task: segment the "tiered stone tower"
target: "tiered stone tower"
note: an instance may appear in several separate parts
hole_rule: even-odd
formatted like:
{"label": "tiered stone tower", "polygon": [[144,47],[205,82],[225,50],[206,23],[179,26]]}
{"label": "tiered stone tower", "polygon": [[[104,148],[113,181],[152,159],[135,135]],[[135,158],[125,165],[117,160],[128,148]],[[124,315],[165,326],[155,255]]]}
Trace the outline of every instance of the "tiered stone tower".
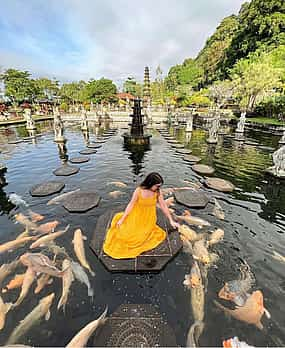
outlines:
{"label": "tiered stone tower", "polygon": [[144,73],[144,77],[143,94],[143,106],[146,107],[150,105],[151,101],[151,94],[150,81],[149,68],[147,67],[145,67]]}

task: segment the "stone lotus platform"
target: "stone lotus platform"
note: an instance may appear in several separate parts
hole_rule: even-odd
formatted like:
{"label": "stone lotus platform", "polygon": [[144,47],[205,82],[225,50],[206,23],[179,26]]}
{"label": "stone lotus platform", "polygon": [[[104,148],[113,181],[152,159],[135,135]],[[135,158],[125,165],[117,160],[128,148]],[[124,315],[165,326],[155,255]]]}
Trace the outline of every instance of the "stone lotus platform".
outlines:
{"label": "stone lotus platform", "polygon": [[85,149],[80,151],[79,153],[83,155],[87,155],[94,154],[98,151],[95,149],[94,149],[88,148],[90,149]]}
{"label": "stone lotus platform", "polygon": [[207,204],[208,204],[210,200],[208,196],[203,192],[200,190],[193,190],[189,189],[187,190],[182,190],[174,191],[174,196],[177,202],[188,207],[193,208],[205,208]]}
{"label": "stone lotus platform", "polygon": [[60,192],[65,186],[66,185],[62,182],[54,181],[48,181],[36,185],[31,188],[30,193],[33,196],[39,197],[51,195]]}
{"label": "stone lotus platform", "polygon": [[207,165],[201,164],[196,164],[191,167],[193,171],[197,172],[197,173],[206,175],[210,175],[214,173],[215,169]]}
{"label": "stone lotus platform", "polygon": [[114,259],[105,254],[102,248],[105,238],[106,233],[111,223],[113,217],[116,213],[125,209],[125,205],[124,207],[119,207],[115,210],[111,210],[100,216],[97,222],[90,245],[91,248],[99,259],[109,271],[116,272],[136,272],[159,271],[177,254],[182,247],[182,243],[178,232],[172,229],[168,223],[160,210],[158,210],[157,219],[157,224],[169,233],[166,240],[157,247],[138,256],[138,257],[130,259]]}
{"label": "stone lotus platform", "polygon": [[95,192],[83,192],[79,191],[81,192],[75,192],[66,198],[63,203],[63,207],[67,210],[72,213],[83,213],[95,207],[99,204],[101,197]]}
{"label": "stone lotus platform", "polygon": [[202,161],[201,160],[201,158],[197,156],[191,155],[186,155],[183,157],[183,161],[184,160],[188,162],[193,162],[191,163],[196,162]]}
{"label": "stone lotus platform", "polygon": [[205,185],[208,187],[218,191],[225,192],[232,192],[235,188],[235,186],[230,182],[226,180],[213,177],[215,178],[207,178],[205,181]]}
{"label": "stone lotus platform", "polygon": [[62,166],[53,171],[53,174],[57,176],[70,176],[78,173],[80,169],[79,167],[71,166],[70,166],[66,164]]}
{"label": "stone lotus platform", "polygon": [[176,347],[177,345],[173,330],[161,316],[155,307],[150,304],[123,304],[113,313],[107,317],[107,320],[103,326],[96,332],[91,346],[98,347]]}
{"label": "stone lotus platform", "polygon": [[69,159],[70,162],[75,164],[79,164],[88,162],[90,159],[90,157],[86,156],[81,156],[77,157],[74,157]]}
{"label": "stone lotus platform", "polygon": [[192,150],[188,149],[177,149],[176,152],[180,154],[191,154],[192,152]]}

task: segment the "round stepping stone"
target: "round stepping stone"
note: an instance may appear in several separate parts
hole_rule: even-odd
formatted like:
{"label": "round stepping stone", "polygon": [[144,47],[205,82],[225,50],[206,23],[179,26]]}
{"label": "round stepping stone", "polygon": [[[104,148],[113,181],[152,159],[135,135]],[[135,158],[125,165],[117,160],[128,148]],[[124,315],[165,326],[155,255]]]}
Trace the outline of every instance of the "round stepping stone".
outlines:
{"label": "round stepping stone", "polygon": [[87,211],[97,206],[98,205],[101,198],[97,193],[93,192],[76,192],[67,197],[63,204],[63,207],[70,212],[77,213],[82,213]]}
{"label": "round stepping stone", "polygon": [[90,157],[84,156],[80,156],[78,157],[74,157],[69,159],[70,162],[73,163],[78,164],[88,162],[90,159]]}
{"label": "round stepping stone", "polygon": [[183,160],[190,162],[197,162],[201,161],[201,158],[197,156],[191,155],[187,155],[183,157]]}
{"label": "round stepping stone", "polygon": [[184,145],[180,144],[172,144],[174,145],[170,145],[174,148],[180,149],[184,148]]}
{"label": "round stepping stone", "polygon": [[176,150],[177,153],[184,154],[191,154],[192,152],[192,150],[188,149],[180,149]]}
{"label": "round stepping stone", "polygon": [[90,148],[97,149],[101,147],[103,145],[99,144],[88,144],[87,147]]}
{"label": "round stepping stone", "polygon": [[191,208],[203,208],[208,204],[209,200],[209,199],[203,192],[195,190],[189,190],[191,189],[187,190],[182,190],[174,191],[174,195],[177,202]]}
{"label": "round stepping stone", "polygon": [[57,176],[68,176],[73,175],[79,172],[80,168],[78,167],[66,165],[64,165],[60,167],[53,171],[53,174]]}
{"label": "round stepping stone", "polygon": [[90,148],[89,149],[85,149],[80,151],[79,153],[83,155],[87,155],[94,154],[98,151],[97,150]]}
{"label": "round stepping stone", "polygon": [[178,347],[173,329],[168,324],[162,317],[155,307],[150,304],[123,304],[113,313],[109,316],[107,320],[93,340],[93,345],[99,347]]}
{"label": "round stepping stone", "polygon": [[207,178],[205,181],[206,186],[215,190],[223,192],[232,192],[235,188],[235,186],[230,182],[226,180],[218,178]]}
{"label": "round stepping stone", "polygon": [[64,187],[66,185],[62,182],[54,181],[47,181],[49,182],[45,182],[36,185],[31,188],[30,193],[33,196],[39,197],[44,196],[52,195],[52,194],[60,192]]}
{"label": "round stepping stone", "polygon": [[192,170],[200,174],[209,175],[213,174],[215,170],[211,167],[207,165],[201,164],[196,164],[192,166]]}

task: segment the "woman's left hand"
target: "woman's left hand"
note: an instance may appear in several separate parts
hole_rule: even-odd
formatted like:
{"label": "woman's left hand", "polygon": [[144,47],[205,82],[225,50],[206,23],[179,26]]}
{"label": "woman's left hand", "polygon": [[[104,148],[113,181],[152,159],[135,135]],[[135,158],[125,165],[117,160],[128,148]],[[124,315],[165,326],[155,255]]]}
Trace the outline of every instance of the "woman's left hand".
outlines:
{"label": "woman's left hand", "polygon": [[173,220],[171,221],[170,222],[171,226],[175,229],[176,229],[181,225],[178,223]]}

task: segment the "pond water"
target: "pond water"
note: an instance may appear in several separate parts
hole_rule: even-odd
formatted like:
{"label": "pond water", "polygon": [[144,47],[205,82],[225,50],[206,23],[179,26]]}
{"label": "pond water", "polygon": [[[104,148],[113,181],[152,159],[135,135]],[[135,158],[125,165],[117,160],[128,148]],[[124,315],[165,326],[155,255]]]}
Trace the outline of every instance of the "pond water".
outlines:
{"label": "pond water", "polygon": [[[242,144],[222,134],[217,145],[208,145],[206,141],[207,133],[201,129],[194,130],[191,136],[185,134],[184,130],[171,128],[170,132],[194,154],[203,158],[201,162],[215,167],[215,176],[229,180],[238,187],[233,193],[225,194],[204,188],[209,195],[217,197],[225,212],[225,220],[221,221],[212,215],[213,205],[209,204],[205,209],[194,210],[194,214],[208,220],[213,228],[219,227],[225,230],[225,239],[212,248],[220,256],[215,266],[209,269],[205,309],[205,328],[199,342],[201,346],[221,346],[223,339],[237,336],[249,344],[257,346],[285,346],[284,318],[285,314],[285,279],[284,264],[272,258],[273,250],[285,255],[284,233],[285,229],[285,184],[264,174],[264,170],[272,164],[270,148],[277,148],[279,137],[246,132],[247,141],[258,142],[258,146]],[[80,165],[80,173],[69,177],[55,177],[52,172],[61,164],[59,149],[53,140],[52,124],[48,122],[39,123],[37,132],[42,134],[34,141],[28,140],[15,144],[6,144],[10,141],[28,137],[25,127],[5,128],[0,129],[1,162],[7,165],[6,184],[0,191],[1,214],[0,219],[0,243],[15,239],[23,230],[22,226],[14,223],[13,215],[20,211],[25,212],[24,208],[15,208],[8,200],[8,195],[14,191],[27,202],[32,210],[46,216],[46,221],[59,220],[61,227],[71,224],[71,229],[57,240],[57,244],[64,247],[70,256],[76,261],[72,241],[75,228],[80,227],[90,242],[98,217],[109,209],[127,203],[133,191],[147,173],[158,170],[164,178],[166,187],[188,186],[183,180],[198,181],[203,179],[191,170],[191,165],[183,160],[183,156],[177,153],[156,130],[152,130],[151,148],[147,152],[133,153],[124,148],[121,135],[125,130],[119,128],[117,134],[106,141],[89,162]],[[87,258],[96,275],[89,278],[95,294],[93,303],[88,296],[86,287],[77,281],[73,282],[65,313],[56,309],[61,293],[61,280],[56,279],[38,295],[33,294],[34,285],[23,303],[7,314],[5,327],[0,332],[0,345],[4,344],[14,328],[38,303],[39,299],[53,291],[56,295],[51,311],[51,318],[32,328],[20,343],[38,346],[65,346],[84,325],[98,317],[107,304],[112,314],[120,304],[135,303],[147,303],[155,306],[174,331],[178,345],[184,346],[189,328],[193,322],[190,299],[190,291],[183,286],[184,277],[191,269],[190,257],[181,251],[160,273],[139,274],[109,273],[86,245]],[[255,277],[254,290],[260,289],[263,293],[265,306],[271,314],[271,319],[263,318],[264,327],[262,331],[251,325],[229,318],[214,305],[213,300],[218,299],[217,294],[225,282],[237,278],[242,260],[247,261]],[[61,193],[77,189],[94,190],[103,198],[98,207],[83,214],[70,214],[60,205],[45,205],[52,196],[38,198],[30,196],[29,191],[32,186],[43,181],[56,179],[64,182],[66,186]],[[78,156],[78,152],[85,148],[84,138],[78,126],[69,124],[66,129],[67,145],[67,155],[71,157]],[[109,197],[108,192],[119,189],[107,183],[112,181],[123,181],[129,186],[123,190],[126,194],[115,199]],[[0,264],[8,263],[26,251],[27,247],[23,247],[13,252],[7,252],[0,255]],[[17,289],[2,295],[4,302],[14,302],[19,294]],[[90,125],[90,140],[95,140],[98,129]],[[182,212],[183,208],[177,204],[176,208]]]}

